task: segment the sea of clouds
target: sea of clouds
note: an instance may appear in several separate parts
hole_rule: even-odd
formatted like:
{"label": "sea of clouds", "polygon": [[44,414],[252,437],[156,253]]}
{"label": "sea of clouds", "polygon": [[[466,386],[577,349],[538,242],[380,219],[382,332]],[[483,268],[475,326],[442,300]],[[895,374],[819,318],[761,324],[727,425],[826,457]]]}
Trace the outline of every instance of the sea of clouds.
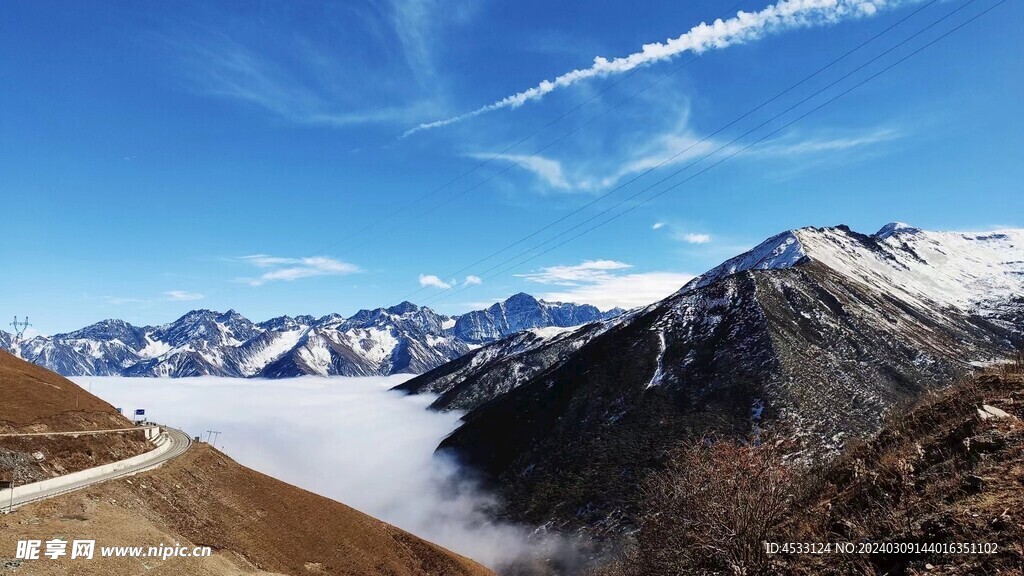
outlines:
{"label": "sea of clouds", "polygon": [[537,537],[530,528],[495,522],[484,512],[493,500],[450,459],[433,453],[439,442],[458,426],[461,412],[438,413],[425,408],[435,398],[430,395],[407,396],[388,390],[411,377],[326,378],[308,377],[283,380],[262,380],[207,377],[172,379],[104,377],[77,377],[72,380],[130,415],[138,408],[146,409],[146,418],[206,439],[206,430],[221,431],[216,446],[242,464],[282,480],[339,501],[495,568],[528,558],[572,555],[571,547],[560,539]]}

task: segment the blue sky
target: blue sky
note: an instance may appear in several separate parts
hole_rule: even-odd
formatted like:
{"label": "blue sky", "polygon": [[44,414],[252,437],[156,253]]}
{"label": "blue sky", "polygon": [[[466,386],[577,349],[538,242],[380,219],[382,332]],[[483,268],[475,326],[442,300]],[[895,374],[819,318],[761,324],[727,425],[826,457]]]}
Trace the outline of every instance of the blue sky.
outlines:
{"label": "blue sky", "polygon": [[[0,188],[5,233],[0,313],[29,315],[38,331],[54,334],[112,316],[147,325],[165,322],[192,308],[235,309],[256,320],[283,314],[347,313],[410,299],[448,313],[461,312],[521,290],[553,298],[630,306],[669,293],[685,279],[785,228],[844,223],[868,233],[895,219],[930,229],[979,229],[1024,225],[1021,26],[1024,6],[1011,1],[844,97],[623,217],[500,275],[486,270],[722,147],[723,151],[650,192],[656,192],[782,125],[788,120],[994,3],[978,0],[819,98],[734,145],[728,142],[963,4],[951,1],[847,3],[785,21],[782,10],[823,0],[717,2],[483,1],[72,3],[34,0],[3,2],[0,11]],[[919,8],[920,12],[839,64],[745,120],[709,138],[720,127]],[[494,260],[451,274],[590,202],[680,151],[682,161],[653,171]],[[503,100],[494,110],[402,137],[418,126],[442,123]],[[554,89],[535,99],[521,93],[562,76]],[[742,21],[689,30],[745,10]],[[518,145],[512,145],[565,113],[564,117]],[[438,189],[486,160],[486,165]]]}

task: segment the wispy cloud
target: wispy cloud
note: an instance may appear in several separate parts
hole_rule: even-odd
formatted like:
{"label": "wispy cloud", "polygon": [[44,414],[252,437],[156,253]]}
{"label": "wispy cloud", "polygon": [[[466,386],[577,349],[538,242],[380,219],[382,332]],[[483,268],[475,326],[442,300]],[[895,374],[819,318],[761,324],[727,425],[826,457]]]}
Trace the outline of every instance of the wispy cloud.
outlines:
{"label": "wispy cloud", "polygon": [[109,296],[103,296],[102,299],[107,303],[113,305],[138,304],[147,304],[149,301],[145,299],[131,297]]}
{"label": "wispy cloud", "polygon": [[252,286],[259,286],[268,282],[279,281],[292,281],[309,277],[347,275],[361,272],[360,268],[356,265],[324,256],[318,256],[297,258],[279,257],[262,254],[243,256],[240,260],[257,268],[271,269],[255,278],[244,278],[238,279]]}
{"label": "wispy cloud", "polygon": [[497,160],[517,163],[551,190],[578,193],[596,193],[611,189],[652,170],[678,169],[689,165],[698,166],[731,155],[738,159],[777,162],[776,168],[791,168],[802,169],[827,163],[858,161],[874,150],[906,135],[901,128],[886,125],[863,128],[820,128],[812,132],[790,131],[748,148],[744,141],[732,142],[735,137],[702,134],[691,126],[689,104],[676,102],[662,106],[662,126],[655,128],[645,125],[642,131],[625,127],[617,135],[615,147],[600,153],[601,161],[594,161],[592,151],[568,151],[563,158],[517,156],[505,154],[494,156]]}
{"label": "wispy cloud", "polygon": [[640,67],[671,59],[686,52],[699,53],[754,41],[769,35],[779,34],[790,30],[834,24],[845,20],[873,15],[881,9],[897,6],[906,2],[899,0],[783,0],[756,12],[738,12],[736,16],[727,20],[717,20],[711,24],[701,23],[674,39],[644,45],[640,51],[624,57],[612,58],[596,57],[590,67],[571,71],[552,80],[544,80],[535,86],[464,114],[421,124],[405,132],[404,137],[422,131],[446,126],[496,110],[519,107],[528,102],[539,100],[553,91],[571,86],[585,80],[625,73]]}
{"label": "wispy cloud", "polygon": [[288,66],[274,61],[227,36],[215,36],[202,41],[195,40],[181,44],[187,52],[189,71],[198,90],[203,93],[234,100],[260,108],[291,122],[316,125],[343,126],[399,120],[417,112],[414,108],[402,106],[364,106],[335,96],[332,89],[304,81],[290,70]]}
{"label": "wispy cloud", "polygon": [[691,274],[667,272],[625,273],[633,265],[613,260],[593,260],[574,265],[550,266],[531,273],[516,275],[530,282],[561,287],[541,294],[541,298],[551,301],[586,303],[605,309],[616,307],[631,308],[649,304],[670,295],[695,276]]}
{"label": "wispy cloud", "polygon": [[556,160],[537,155],[475,153],[468,156],[477,159],[505,161],[516,164],[521,168],[535,175],[551,187],[561,189],[568,189],[574,187],[565,176],[560,162]]}
{"label": "wispy cloud", "polygon": [[200,293],[177,290],[173,290],[162,293],[169,301],[192,301],[204,299],[204,295]]}
{"label": "wispy cloud", "polygon": [[482,284],[483,280],[479,277],[474,275],[468,275],[465,279],[463,283],[464,286],[474,285],[478,285]]}
{"label": "wispy cloud", "polygon": [[885,127],[875,129],[865,132],[840,135],[835,137],[823,136],[808,138],[801,138],[795,134],[772,141],[756,148],[755,153],[772,157],[805,155],[841,151],[866,147],[894,140],[902,136],[901,132],[895,128]]}
{"label": "wispy cloud", "polygon": [[332,17],[296,20],[291,12],[270,7],[259,12],[274,12],[274,18],[256,18],[249,12],[214,11],[216,25],[197,22],[184,31],[173,31],[159,37],[171,50],[190,87],[197,92],[259,108],[292,123],[341,127],[373,123],[406,123],[436,112],[443,93],[434,74],[435,51],[445,28],[465,21],[474,11],[471,2],[441,2],[437,0],[386,0],[367,7],[360,3],[341,3],[326,10]]}
{"label": "wispy cloud", "polygon": [[700,245],[710,244],[714,238],[708,233],[694,231],[692,227],[687,225],[676,223],[659,222],[653,227],[653,230],[664,230],[663,234],[667,234],[671,239],[689,244]]}

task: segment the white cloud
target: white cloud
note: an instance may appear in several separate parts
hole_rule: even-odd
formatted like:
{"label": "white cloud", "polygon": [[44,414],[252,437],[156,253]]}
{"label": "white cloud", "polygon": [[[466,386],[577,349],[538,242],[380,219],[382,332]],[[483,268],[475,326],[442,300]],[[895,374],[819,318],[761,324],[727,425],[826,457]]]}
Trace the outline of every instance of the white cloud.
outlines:
{"label": "white cloud", "polygon": [[535,272],[516,275],[529,281],[563,288],[540,294],[540,298],[550,301],[570,302],[591,304],[605,310],[613,307],[632,308],[649,304],[664,298],[673,293],[694,277],[692,274],[661,272],[621,274],[622,271],[633,267],[628,264],[612,260],[593,260],[570,266],[557,266],[547,267]]}
{"label": "white cloud", "polygon": [[691,244],[706,244],[711,242],[712,238],[710,235],[701,233],[685,233],[678,236],[678,239]]}
{"label": "white cloud", "polygon": [[710,234],[691,231],[684,228],[678,224],[671,224],[660,222],[654,226],[655,230],[664,228],[668,233],[670,238],[674,240],[691,244],[704,245],[712,242],[713,238]]}
{"label": "white cloud", "polygon": [[537,272],[515,275],[530,281],[545,284],[552,284],[570,286],[598,282],[610,276],[613,271],[631,268],[632,266],[622,262],[611,260],[589,260],[577,265],[567,266],[554,266],[544,268]]}
{"label": "white cloud", "polygon": [[[420,274],[418,280],[421,287],[431,287],[441,289],[450,289],[459,284],[458,280],[455,278],[446,281],[435,275]],[[480,285],[484,282],[479,276],[473,275],[467,275],[462,283],[462,286]]]}
{"label": "white cloud", "polygon": [[571,71],[552,80],[545,80],[533,87],[462,115],[421,124],[405,132],[403,137],[422,131],[445,126],[489,112],[506,108],[516,108],[530,101],[538,100],[557,89],[568,87],[584,80],[625,73],[640,67],[671,59],[686,52],[699,53],[754,41],[766,36],[795,29],[834,24],[844,20],[874,15],[880,9],[905,3],[900,0],[782,0],[757,12],[738,12],[736,16],[727,20],[716,20],[713,24],[701,23],[675,39],[643,45],[641,51],[626,56],[611,59],[596,57],[590,67]]}
{"label": "white cloud", "polygon": [[540,298],[550,301],[570,302],[591,304],[603,310],[615,307],[620,307],[628,309],[653,303],[671,295],[695,276],[690,274],[663,272],[651,272],[616,276],[612,276],[594,284],[576,287],[568,290],[541,293]]}
{"label": "white cloud", "polygon": [[429,275],[419,274],[419,283],[421,287],[432,287],[442,289],[452,289],[453,283],[446,282],[435,275]]}
{"label": "white cloud", "polygon": [[292,281],[309,277],[346,275],[361,272],[359,266],[323,256],[296,258],[271,256],[262,254],[243,256],[241,260],[261,269],[274,268],[256,278],[246,278],[240,279],[252,286],[259,286],[268,282],[277,281]]}
{"label": "white cloud", "polygon": [[658,230],[662,228],[666,225],[664,222],[656,222],[656,223],[652,225],[652,230]]}
{"label": "white cloud", "polygon": [[200,293],[190,292],[178,290],[172,290],[163,293],[168,300],[175,301],[193,301],[203,299],[204,295]]}

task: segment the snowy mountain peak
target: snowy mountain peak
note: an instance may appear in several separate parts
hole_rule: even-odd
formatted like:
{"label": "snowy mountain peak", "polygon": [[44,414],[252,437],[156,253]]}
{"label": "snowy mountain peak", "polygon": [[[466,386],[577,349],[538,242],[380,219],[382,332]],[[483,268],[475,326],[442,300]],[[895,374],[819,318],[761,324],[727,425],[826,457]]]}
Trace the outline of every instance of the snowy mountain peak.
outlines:
{"label": "snowy mountain peak", "polygon": [[[323,316],[315,321],[313,324],[317,326],[328,326],[337,325],[343,323],[346,319],[345,317],[339,314],[335,313],[331,313]],[[363,312],[369,312],[367,311],[360,311]]]}
{"label": "snowy mountain peak", "polygon": [[[397,305],[387,308],[388,313],[401,316],[413,314],[420,311],[420,307],[408,301],[404,301]],[[426,310],[430,310],[425,308],[424,308]]]}
{"label": "snowy mountain peak", "polygon": [[524,292],[520,292],[511,296],[504,301],[504,304],[513,306],[520,305],[531,305],[539,302],[536,298],[531,295]]}
{"label": "snowy mountain peak", "polygon": [[896,234],[913,234],[922,232],[921,229],[902,222],[892,222],[887,224],[877,231],[873,236],[881,240],[888,238]]}
{"label": "snowy mountain peak", "polygon": [[75,339],[90,338],[94,339],[111,340],[118,339],[127,344],[140,339],[145,329],[136,327],[122,320],[114,319],[106,319],[91,325],[69,333],[58,335],[64,337]]}
{"label": "snowy mountain peak", "polygon": [[995,313],[992,302],[1005,302],[1015,294],[1024,293],[1024,230],[1014,229],[980,233],[940,232],[927,231],[902,223],[895,222],[886,225],[873,235],[860,234],[846,226],[801,228],[787,231],[772,237],[754,248],[727,261],[688,283],[679,293],[684,293],[707,286],[736,273],[752,270],[784,269],[815,261],[855,281],[878,287],[892,294],[920,305],[952,306],[965,311]]}
{"label": "snowy mountain peak", "polygon": [[300,329],[313,325],[316,321],[312,316],[306,315],[301,315],[296,317],[284,316],[276,317],[259,323],[255,325],[264,330],[283,331],[288,331]]}
{"label": "snowy mountain peak", "polygon": [[736,273],[749,270],[761,270],[787,268],[806,260],[807,254],[798,233],[806,229],[785,231],[766,240],[752,249],[728,260],[704,274],[693,279],[683,287],[682,291],[689,291],[709,285],[723,278]]}
{"label": "snowy mountain peak", "polygon": [[495,340],[514,333],[533,328],[577,326],[609,318],[622,311],[617,309],[603,313],[594,306],[569,303],[545,302],[525,293],[517,293],[503,301],[495,304],[484,310],[469,312],[458,317],[452,330],[453,334],[460,339],[473,344],[478,344]]}

